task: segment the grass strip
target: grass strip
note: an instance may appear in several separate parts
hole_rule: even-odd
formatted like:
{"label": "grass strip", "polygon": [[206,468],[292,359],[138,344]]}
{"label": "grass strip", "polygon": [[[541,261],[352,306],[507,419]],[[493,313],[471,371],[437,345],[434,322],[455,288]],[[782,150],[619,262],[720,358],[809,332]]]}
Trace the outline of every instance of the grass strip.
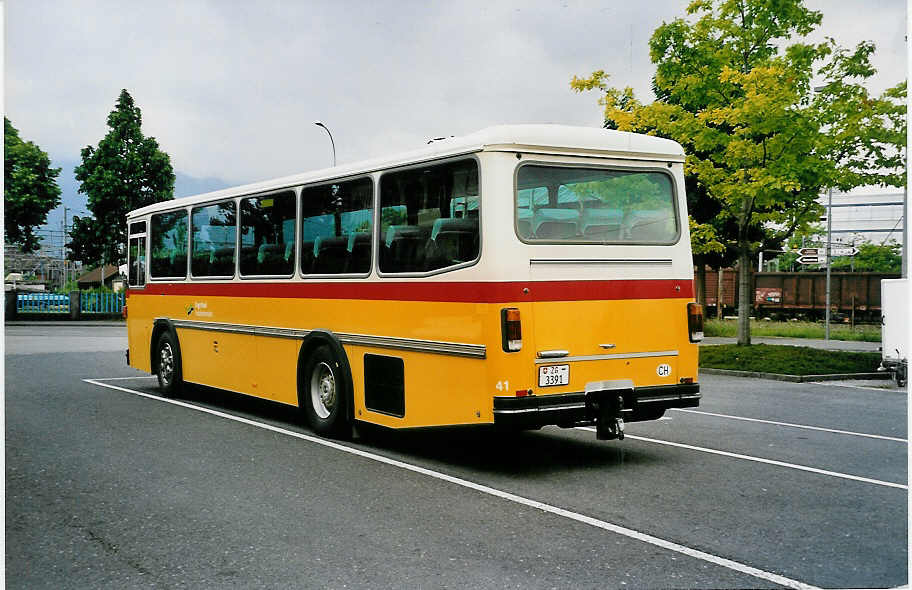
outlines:
{"label": "grass strip", "polygon": [[857,352],[825,350],[807,347],[780,345],[757,344],[749,346],[740,346],[735,344],[700,347],[699,367],[791,375],[812,375],[875,372],[880,363],[882,354],[873,352]]}
{"label": "grass strip", "polygon": [[[825,335],[825,325],[821,322],[809,322],[805,321],[789,322],[783,322],[759,320],[751,320],[751,335],[758,337],[782,337],[823,339]],[[869,324],[852,326],[845,324],[831,324],[831,331],[830,338],[834,340],[877,342],[881,342],[881,326]],[[704,334],[708,336],[737,337],[737,320],[727,320],[707,319],[704,326]]]}

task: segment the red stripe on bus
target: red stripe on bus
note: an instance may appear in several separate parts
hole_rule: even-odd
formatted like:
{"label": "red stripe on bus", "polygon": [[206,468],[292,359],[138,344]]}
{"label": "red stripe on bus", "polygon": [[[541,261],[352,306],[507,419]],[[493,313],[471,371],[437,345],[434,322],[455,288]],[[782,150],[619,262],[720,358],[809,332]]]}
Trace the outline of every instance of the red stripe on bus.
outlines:
{"label": "red stripe on bus", "polygon": [[274,283],[255,282],[207,283],[149,283],[142,289],[133,290],[132,295],[165,295],[288,298],[385,300],[480,303],[498,303],[532,301],[561,301],[694,298],[693,281],[674,279],[645,279],[641,280],[578,281],[512,282],[300,282]]}

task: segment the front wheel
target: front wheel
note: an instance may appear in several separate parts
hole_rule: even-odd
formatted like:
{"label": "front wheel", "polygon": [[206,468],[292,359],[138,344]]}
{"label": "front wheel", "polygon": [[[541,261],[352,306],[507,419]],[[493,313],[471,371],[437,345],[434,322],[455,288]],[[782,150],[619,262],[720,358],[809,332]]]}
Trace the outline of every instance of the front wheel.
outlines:
{"label": "front wheel", "polygon": [[346,387],[340,363],[327,345],[320,345],[313,352],[305,365],[299,398],[300,403],[304,408],[309,423],[318,434],[335,438],[344,438],[350,435],[351,427],[347,420],[347,408],[348,400]]}
{"label": "front wheel", "polygon": [[159,336],[156,348],[156,358],[157,362],[156,373],[160,389],[163,395],[172,396],[178,392],[182,382],[181,359],[179,349],[175,340],[170,332],[165,331]]}

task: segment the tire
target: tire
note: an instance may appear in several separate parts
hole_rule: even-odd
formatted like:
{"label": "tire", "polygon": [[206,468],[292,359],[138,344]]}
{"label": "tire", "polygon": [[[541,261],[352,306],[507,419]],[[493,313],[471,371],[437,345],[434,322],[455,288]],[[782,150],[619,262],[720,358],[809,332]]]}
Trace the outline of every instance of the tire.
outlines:
{"label": "tire", "polygon": [[156,360],[156,374],[161,394],[169,398],[178,393],[182,385],[182,368],[180,351],[175,338],[169,331],[164,331],[159,337],[155,348]]}
{"label": "tire", "polygon": [[328,345],[322,344],[315,348],[305,364],[299,392],[299,405],[303,408],[309,424],[318,435],[334,438],[349,438],[351,434],[351,426],[348,421],[348,412],[349,396],[341,364]]}

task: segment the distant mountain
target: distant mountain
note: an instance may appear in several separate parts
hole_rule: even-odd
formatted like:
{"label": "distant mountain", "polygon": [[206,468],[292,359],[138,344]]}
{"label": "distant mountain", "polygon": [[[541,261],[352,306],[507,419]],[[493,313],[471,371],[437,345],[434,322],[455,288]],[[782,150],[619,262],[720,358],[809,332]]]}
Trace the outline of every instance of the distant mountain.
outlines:
{"label": "distant mountain", "polygon": [[187,175],[180,172],[176,172],[174,194],[175,198],[205,193],[225,188],[230,186],[234,186],[239,183],[230,183],[222,179],[212,177],[206,178],[199,178]]}
{"label": "distant mountain", "polygon": [[[68,225],[72,226],[72,219],[74,215],[82,217],[90,215],[86,202],[86,195],[78,193],[79,182],[75,179],[74,168],[81,163],[76,161],[56,160],[51,165],[62,168],[57,180],[61,190],[61,205],[49,212],[46,224],[39,229],[40,235],[44,236],[43,245],[46,250],[57,251],[53,254],[58,256],[63,243],[62,223],[64,216],[64,206],[68,209],[66,213]],[[174,197],[180,197],[204,193],[221,189],[236,184],[217,178],[199,178],[182,173],[178,171],[175,175],[175,182]]]}

